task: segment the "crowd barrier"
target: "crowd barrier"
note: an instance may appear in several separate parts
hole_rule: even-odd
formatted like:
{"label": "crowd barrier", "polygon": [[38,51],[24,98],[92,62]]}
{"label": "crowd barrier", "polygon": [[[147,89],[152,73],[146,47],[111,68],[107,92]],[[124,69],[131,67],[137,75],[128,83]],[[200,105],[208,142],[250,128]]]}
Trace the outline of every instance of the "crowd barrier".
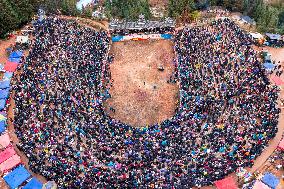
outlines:
{"label": "crowd barrier", "polygon": [[128,41],[131,40],[136,41],[140,40],[157,39],[161,39],[170,40],[174,37],[173,36],[172,34],[135,34],[131,35],[127,35],[121,36],[123,35],[112,36],[112,42]]}

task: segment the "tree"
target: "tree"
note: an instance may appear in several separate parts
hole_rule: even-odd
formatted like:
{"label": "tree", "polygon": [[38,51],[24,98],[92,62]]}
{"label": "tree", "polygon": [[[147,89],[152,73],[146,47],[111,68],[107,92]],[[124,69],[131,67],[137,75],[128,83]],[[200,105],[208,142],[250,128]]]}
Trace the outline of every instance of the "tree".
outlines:
{"label": "tree", "polygon": [[0,36],[1,38],[5,37],[6,34],[11,31],[18,27],[20,20],[17,13],[13,8],[11,4],[8,0],[0,0],[0,5],[1,9],[0,14]]}
{"label": "tree", "polygon": [[92,16],[93,11],[92,7],[88,6],[86,7],[83,9],[82,10],[83,17],[84,16],[88,18],[91,18]]}
{"label": "tree", "polygon": [[69,15],[74,16],[78,15],[78,11],[76,6],[77,2],[76,0],[62,0],[61,7],[62,13],[66,15]]}
{"label": "tree", "polygon": [[200,12],[196,10],[192,12],[191,12],[190,16],[192,20],[196,21],[200,16]]}
{"label": "tree", "polygon": [[110,18],[112,17],[115,18],[135,19],[138,19],[139,15],[142,14],[144,15],[146,19],[149,19],[151,16],[150,8],[148,0],[106,0],[104,4],[107,16]]}

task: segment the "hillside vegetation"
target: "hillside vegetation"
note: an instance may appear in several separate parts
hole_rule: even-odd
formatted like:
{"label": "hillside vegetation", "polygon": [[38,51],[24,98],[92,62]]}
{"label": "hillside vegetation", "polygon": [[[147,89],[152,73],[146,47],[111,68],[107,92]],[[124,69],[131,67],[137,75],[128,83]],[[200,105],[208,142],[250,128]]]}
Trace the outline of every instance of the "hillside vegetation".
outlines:
{"label": "hillside vegetation", "polygon": [[[161,4],[162,6],[166,6],[168,16],[176,18],[182,21],[189,22],[196,19],[199,15],[197,11],[205,9],[211,6],[221,6],[231,11],[237,11],[254,18],[257,23],[257,29],[261,32],[272,32],[284,34],[284,3],[280,0],[267,1],[265,0],[163,0]],[[48,13],[53,13],[66,15],[91,17],[93,9],[90,7],[85,8],[81,13],[76,8],[77,0],[44,0],[40,1],[36,0],[0,0],[0,5],[1,9],[0,14],[0,38],[6,37],[7,33],[21,27],[25,24],[30,21],[33,16],[39,8],[43,8]],[[150,5],[156,5],[161,1],[157,0],[153,1],[143,0],[105,0],[103,4],[105,8],[105,12],[108,18],[116,18],[132,20],[133,19],[137,19],[140,14],[144,14],[147,19],[151,18]]]}

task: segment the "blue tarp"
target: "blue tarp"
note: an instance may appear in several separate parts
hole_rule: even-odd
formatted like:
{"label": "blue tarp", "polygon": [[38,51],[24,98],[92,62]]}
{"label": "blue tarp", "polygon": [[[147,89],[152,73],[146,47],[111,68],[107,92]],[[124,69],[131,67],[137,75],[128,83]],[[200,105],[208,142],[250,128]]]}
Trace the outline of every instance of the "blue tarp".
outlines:
{"label": "blue tarp", "polygon": [[0,134],[2,134],[6,129],[6,122],[5,121],[1,121],[0,124]]}
{"label": "blue tarp", "polygon": [[0,99],[7,99],[9,94],[9,89],[7,89],[1,90],[0,88]]}
{"label": "blue tarp", "polygon": [[21,189],[42,189],[43,184],[35,178],[33,178]]}
{"label": "blue tarp", "polygon": [[5,176],[4,175],[4,179],[6,182],[10,187],[10,188],[14,189],[18,187],[31,176],[29,172],[21,165],[19,166],[11,172]]}
{"label": "blue tarp", "polygon": [[7,70],[4,74],[4,78],[7,78],[8,79],[12,78],[13,74],[13,72],[9,72]]}
{"label": "blue tarp", "polygon": [[10,58],[21,58],[23,56],[23,52],[21,51],[15,51],[11,53],[9,57]]}
{"label": "blue tarp", "polygon": [[274,68],[276,66],[274,64],[270,63],[264,63],[263,65],[265,68],[270,70]]}
{"label": "blue tarp", "polygon": [[170,34],[161,34],[161,37],[164,39],[172,39],[172,35]]}
{"label": "blue tarp", "polygon": [[10,81],[6,80],[4,81],[0,81],[0,89],[3,89],[10,88]]}
{"label": "blue tarp", "polygon": [[112,39],[113,42],[118,42],[122,40],[123,38],[123,36],[113,36]]}
{"label": "blue tarp", "polygon": [[21,58],[9,58],[10,63],[11,62],[14,62],[19,63]]}
{"label": "blue tarp", "polygon": [[5,107],[6,103],[6,99],[0,99],[0,110],[3,110]]}
{"label": "blue tarp", "polygon": [[266,173],[262,178],[262,182],[264,183],[273,189],[275,189],[278,185],[279,183],[279,179],[271,173]]}

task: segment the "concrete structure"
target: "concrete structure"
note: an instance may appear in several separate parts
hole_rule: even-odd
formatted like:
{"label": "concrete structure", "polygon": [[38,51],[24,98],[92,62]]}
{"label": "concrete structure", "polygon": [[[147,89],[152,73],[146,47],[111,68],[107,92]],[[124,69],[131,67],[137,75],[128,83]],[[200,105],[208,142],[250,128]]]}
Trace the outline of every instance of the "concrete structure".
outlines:
{"label": "concrete structure", "polygon": [[110,31],[121,30],[140,30],[146,29],[165,28],[174,28],[175,26],[175,20],[171,19],[172,18],[167,18],[163,21],[153,21],[145,20],[144,15],[140,15],[138,20],[136,21],[128,21],[124,20],[120,21],[116,19],[111,20],[110,24],[109,25],[109,29]]}

